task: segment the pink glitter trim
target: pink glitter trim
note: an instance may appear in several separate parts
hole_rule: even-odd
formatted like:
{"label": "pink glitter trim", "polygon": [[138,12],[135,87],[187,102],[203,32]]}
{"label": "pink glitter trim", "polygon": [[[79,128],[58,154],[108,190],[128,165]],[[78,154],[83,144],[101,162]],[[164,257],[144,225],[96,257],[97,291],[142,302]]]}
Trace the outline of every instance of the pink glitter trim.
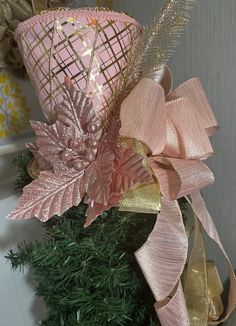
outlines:
{"label": "pink glitter trim", "polygon": [[114,11],[104,10],[97,10],[92,8],[72,9],[66,9],[64,10],[60,9],[46,12],[36,15],[19,24],[15,32],[15,39],[17,39],[21,33],[23,33],[27,30],[31,28],[35,25],[39,23],[47,22],[49,20],[59,19],[67,16],[71,16],[75,18],[87,18],[94,19],[115,20],[119,20],[117,21],[132,23],[137,26],[140,26],[138,22],[133,18],[123,13],[118,12]]}

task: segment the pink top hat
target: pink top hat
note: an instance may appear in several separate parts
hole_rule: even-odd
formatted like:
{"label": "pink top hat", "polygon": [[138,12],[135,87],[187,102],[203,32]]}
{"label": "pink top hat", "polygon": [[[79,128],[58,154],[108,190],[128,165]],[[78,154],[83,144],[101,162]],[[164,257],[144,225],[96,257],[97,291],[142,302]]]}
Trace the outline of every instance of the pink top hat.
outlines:
{"label": "pink top hat", "polygon": [[122,73],[125,69],[127,65],[127,60],[133,41],[140,36],[141,29],[139,24],[133,19],[125,14],[112,11],[107,11],[96,9],[83,8],[75,10],[64,9],[45,12],[39,15],[35,16],[20,24],[15,34],[16,39],[22,54],[27,71],[34,86],[44,114],[48,121],[53,121],[56,108],[63,98],[62,93],[62,89],[65,77],[69,77],[76,86],[78,90],[83,90],[91,98],[97,113],[105,115],[110,105],[112,92],[116,86]]}

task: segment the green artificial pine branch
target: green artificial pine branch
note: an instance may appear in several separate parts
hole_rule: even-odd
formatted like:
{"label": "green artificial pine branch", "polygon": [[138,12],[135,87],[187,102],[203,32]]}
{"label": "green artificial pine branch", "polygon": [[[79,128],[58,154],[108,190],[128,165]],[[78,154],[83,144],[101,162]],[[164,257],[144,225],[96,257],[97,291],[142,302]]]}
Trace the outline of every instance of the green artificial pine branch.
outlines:
{"label": "green artificial pine branch", "polygon": [[29,162],[33,157],[33,155],[30,151],[26,150],[19,153],[13,160],[13,166],[16,167],[17,171],[16,190],[21,191],[23,188],[25,186],[31,182],[33,180],[32,179],[27,172],[27,166]]}
{"label": "green artificial pine branch", "polygon": [[21,244],[16,251],[10,251],[7,257],[11,262],[13,268],[29,265],[33,271],[37,283],[36,294],[44,299],[48,309],[49,319],[41,324],[48,326],[62,325],[71,326],[79,325],[84,326],[107,325],[156,325],[156,317],[153,307],[154,299],[148,286],[135,260],[134,253],[146,239],[155,222],[155,216],[140,214],[123,213],[114,208],[102,215],[87,229],[82,228],[85,221],[85,205],[81,204],[77,207],[71,209],[61,217],[55,217],[45,224],[47,235],[46,239],[32,244]]}
{"label": "green artificial pine branch", "polygon": [[[72,208],[60,217],[56,216],[45,224],[46,232],[46,237],[40,241],[29,244],[25,243],[19,244],[15,250],[10,250],[6,258],[9,259],[14,269],[23,269],[25,265],[30,267],[37,282],[36,295],[43,298],[48,310],[48,319],[41,323],[46,326],[75,326],[136,325],[152,326],[157,324],[156,316],[153,306],[155,300],[134,257],[134,253],[146,240],[154,225],[156,216],[150,215],[120,212],[115,207],[104,213],[89,227],[84,229],[86,205],[82,203],[77,207]],[[27,165],[32,156],[28,151],[18,154],[14,161],[14,165],[18,168],[19,176],[17,180],[17,188],[19,189],[32,181],[27,172]]]}

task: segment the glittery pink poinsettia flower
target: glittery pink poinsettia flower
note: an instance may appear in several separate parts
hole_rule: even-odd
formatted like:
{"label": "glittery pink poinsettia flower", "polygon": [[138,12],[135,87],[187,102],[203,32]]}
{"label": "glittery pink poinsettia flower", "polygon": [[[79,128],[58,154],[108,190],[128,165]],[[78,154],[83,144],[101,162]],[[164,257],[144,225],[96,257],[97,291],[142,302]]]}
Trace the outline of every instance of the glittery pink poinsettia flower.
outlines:
{"label": "glittery pink poinsettia flower", "polygon": [[118,205],[125,190],[133,187],[138,184],[150,181],[150,175],[142,165],[143,157],[129,148],[123,146],[118,142],[119,132],[119,121],[113,121],[107,131],[103,131],[101,118],[96,114],[90,98],[74,87],[71,80],[66,77],[64,87],[64,99],[57,109],[57,121],[51,125],[39,122],[32,122],[32,126],[35,131],[37,137],[35,145],[31,148],[44,169],[36,180],[24,188],[18,207],[8,217],[14,219],[38,217],[43,223],[55,215],[60,215],[73,206],[77,206],[83,199],[88,204],[86,226],[90,225],[103,211]]}

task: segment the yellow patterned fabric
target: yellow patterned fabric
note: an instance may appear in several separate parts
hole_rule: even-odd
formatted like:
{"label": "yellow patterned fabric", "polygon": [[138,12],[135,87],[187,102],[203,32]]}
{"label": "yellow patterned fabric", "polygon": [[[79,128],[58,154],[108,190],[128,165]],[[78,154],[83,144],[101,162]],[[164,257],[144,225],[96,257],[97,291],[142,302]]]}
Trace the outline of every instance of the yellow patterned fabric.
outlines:
{"label": "yellow patterned fabric", "polygon": [[30,118],[30,109],[28,108],[26,99],[21,93],[20,87],[14,80],[11,74],[3,70],[0,74],[0,139],[20,134],[25,129]]}

